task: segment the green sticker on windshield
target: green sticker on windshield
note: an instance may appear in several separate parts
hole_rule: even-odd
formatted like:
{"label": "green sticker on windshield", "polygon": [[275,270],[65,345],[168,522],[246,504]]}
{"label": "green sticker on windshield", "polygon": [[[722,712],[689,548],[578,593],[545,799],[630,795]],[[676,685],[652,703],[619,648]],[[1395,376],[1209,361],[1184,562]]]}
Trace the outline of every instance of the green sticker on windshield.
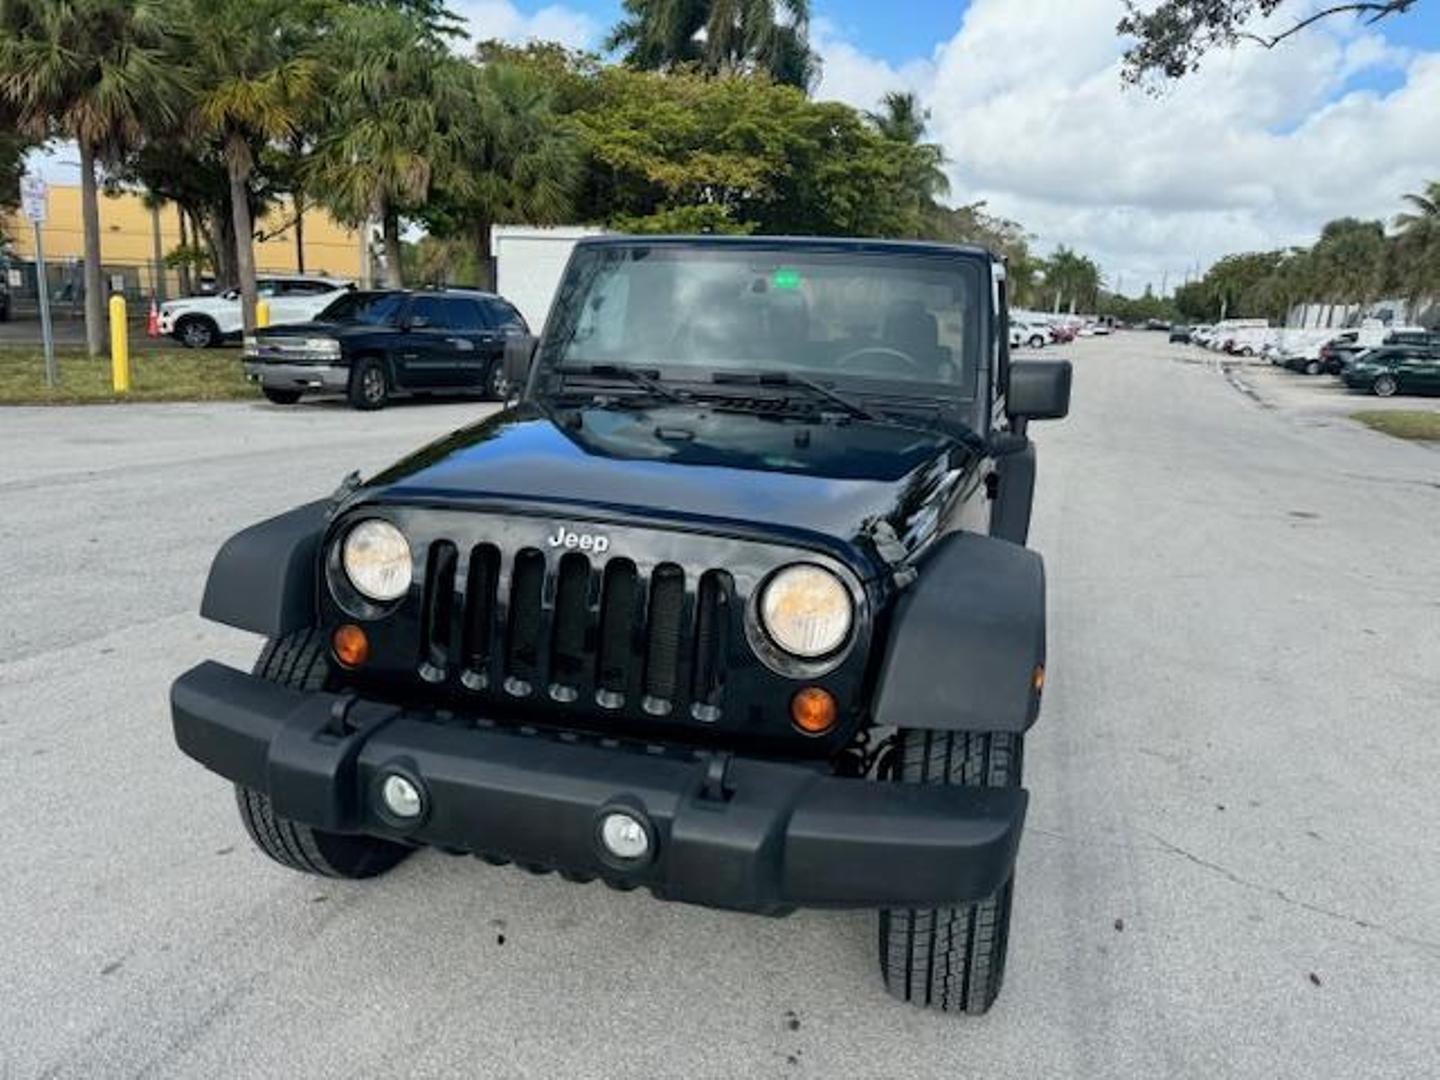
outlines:
{"label": "green sticker on windshield", "polygon": [[781,290],[792,290],[800,288],[802,281],[800,272],[793,268],[779,268],[772,275],[772,284],[774,288]]}

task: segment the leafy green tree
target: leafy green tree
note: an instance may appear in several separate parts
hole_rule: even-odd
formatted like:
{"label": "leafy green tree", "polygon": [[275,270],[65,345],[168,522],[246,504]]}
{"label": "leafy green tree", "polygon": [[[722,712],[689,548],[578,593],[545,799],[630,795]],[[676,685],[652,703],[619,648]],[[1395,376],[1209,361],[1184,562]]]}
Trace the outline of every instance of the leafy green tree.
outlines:
{"label": "leafy green tree", "polygon": [[557,115],[550,86],[542,74],[525,65],[500,61],[466,69],[467,94],[471,106],[460,114],[455,178],[443,185],[422,215],[438,235],[447,236],[462,232],[472,240],[478,281],[483,287],[492,288],[491,227],[497,223],[548,225],[573,219],[581,176],[581,150],[572,128]]}
{"label": "leafy green tree", "polygon": [[1043,294],[1049,297],[1057,308],[1094,312],[1097,308],[1102,280],[1098,265],[1090,258],[1061,245],[1041,268],[1044,278]]}
{"label": "leafy green tree", "polygon": [[400,219],[420,213],[437,184],[448,178],[462,189],[482,178],[459,175],[463,116],[481,105],[470,97],[467,63],[451,54],[420,21],[402,11],[387,7],[360,7],[344,12],[323,54],[330,73],[321,96],[327,104],[308,182],[340,220],[359,225],[373,217],[381,222],[386,262],[386,284],[397,287],[404,282]]}
{"label": "leafy green tree", "polygon": [[888,236],[914,235],[919,226],[904,186],[912,164],[908,149],[884,138],[853,109],[835,102],[810,102],[799,90],[754,77],[706,78],[686,73],[662,76],[609,67],[597,73],[594,96],[573,118],[590,163],[581,216],[640,229],[651,216],[672,222],[676,213],[701,214],[705,224],[716,230]]}
{"label": "leafy green tree", "polygon": [[943,168],[946,161],[942,146],[923,141],[930,116],[929,111],[921,108],[914,93],[890,92],[882,100],[882,110],[866,114],[869,120],[883,137],[904,148],[904,193],[918,229],[923,229],[926,213],[942,197],[949,194],[950,184]]}
{"label": "leafy green tree", "polygon": [[624,0],[625,15],[606,41],[607,50],[624,50],[624,63],[640,70],[672,70],[693,64],[708,75],[727,75],[763,72],[776,81],[803,89],[808,88],[819,74],[819,62],[807,43],[810,0]]}
{"label": "leafy green tree", "polygon": [[1396,216],[1394,223],[1397,233],[1393,254],[1398,282],[1412,300],[1427,296],[1440,295],[1440,181],[1430,181],[1422,193],[1407,193],[1402,197],[1410,208]]}
{"label": "leafy green tree", "polygon": [[13,111],[19,131],[39,140],[61,135],[76,140],[80,157],[84,246],[85,316],[87,348],[92,357],[100,353],[103,340],[104,300],[100,244],[97,163],[112,165],[143,138],[147,124],[173,121],[184,85],[182,74],[167,59],[165,45],[175,31],[168,4],[153,0],[9,0],[0,7],[0,96]]}
{"label": "leafy green tree", "polygon": [[257,295],[253,245],[252,184],[257,158],[266,144],[293,136],[310,108],[319,73],[315,43],[331,8],[321,0],[176,0],[183,4],[189,28],[187,60],[195,82],[194,112],[198,129],[219,141],[226,168],[244,331],[254,332]]}

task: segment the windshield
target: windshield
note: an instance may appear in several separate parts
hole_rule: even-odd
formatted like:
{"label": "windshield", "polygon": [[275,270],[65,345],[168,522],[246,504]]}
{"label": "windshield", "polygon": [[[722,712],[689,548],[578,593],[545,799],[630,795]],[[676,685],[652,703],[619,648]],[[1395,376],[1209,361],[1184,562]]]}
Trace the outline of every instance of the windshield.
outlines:
{"label": "windshield", "polygon": [[668,378],[706,378],[719,371],[787,371],[807,377],[852,382],[859,388],[960,398],[974,397],[981,346],[980,304],[989,295],[982,286],[981,263],[961,257],[817,252],[794,248],[676,246],[636,244],[578,248],[559,296],[542,363],[549,365],[623,364],[650,367]]}
{"label": "windshield", "polygon": [[395,322],[404,300],[404,294],[392,292],[357,292],[348,292],[334,301],[315,317],[315,321],[331,323],[354,323],[370,325],[390,325]]}

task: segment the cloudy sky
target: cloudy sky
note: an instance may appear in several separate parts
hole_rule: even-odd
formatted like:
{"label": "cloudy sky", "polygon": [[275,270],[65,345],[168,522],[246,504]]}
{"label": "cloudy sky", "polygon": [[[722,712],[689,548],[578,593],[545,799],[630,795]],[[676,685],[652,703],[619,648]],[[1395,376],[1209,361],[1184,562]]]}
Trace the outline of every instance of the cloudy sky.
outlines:
{"label": "cloudy sky", "polygon": [[[1324,222],[1345,214],[1389,219],[1398,209],[1398,196],[1440,176],[1440,0],[1422,0],[1411,13],[1374,28],[1335,19],[1270,53],[1254,48],[1210,58],[1200,73],[1160,98],[1122,88],[1117,70],[1123,45],[1114,35],[1121,0],[812,0],[812,38],[825,63],[819,95],[869,108],[889,89],[914,89],[932,112],[932,135],[948,152],[955,201],[986,201],[992,211],[1024,223],[1043,252],[1065,243],[1100,260],[1110,284],[1136,294],[1148,283],[1173,285],[1223,253],[1309,242]],[[547,38],[593,49],[619,15],[619,0],[458,0],[477,37]],[[1319,0],[1291,0],[1281,25]]]}

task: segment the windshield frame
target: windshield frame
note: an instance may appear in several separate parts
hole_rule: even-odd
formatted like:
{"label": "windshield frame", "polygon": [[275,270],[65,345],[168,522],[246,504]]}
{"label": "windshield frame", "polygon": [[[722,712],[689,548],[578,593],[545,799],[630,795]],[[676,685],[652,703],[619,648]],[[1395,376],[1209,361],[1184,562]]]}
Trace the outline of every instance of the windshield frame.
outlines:
{"label": "windshield frame", "polygon": [[[856,398],[888,408],[922,407],[961,413],[974,420],[988,413],[996,343],[990,255],[979,249],[873,241],[837,241],[820,238],[804,242],[743,238],[610,237],[577,243],[556,293],[537,352],[532,386],[541,397],[557,391],[566,380],[559,368],[614,362],[565,355],[571,329],[578,320],[581,295],[589,290],[588,270],[618,252],[658,248],[667,252],[723,253],[735,258],[822,259],[828,261],[919,267],[932,272],[938,268],[971,278],[974,344],[973,377],[964,384],[865,375],[800,367],[788,368],[776,359],[730,365],[668,364],[648,359],[625,364],[639,368],[668,385],[719,390],[711,378],[715,372],[738,373],[785,370]],[[782,391],[781,387],[759,387],[765,391]]]}

